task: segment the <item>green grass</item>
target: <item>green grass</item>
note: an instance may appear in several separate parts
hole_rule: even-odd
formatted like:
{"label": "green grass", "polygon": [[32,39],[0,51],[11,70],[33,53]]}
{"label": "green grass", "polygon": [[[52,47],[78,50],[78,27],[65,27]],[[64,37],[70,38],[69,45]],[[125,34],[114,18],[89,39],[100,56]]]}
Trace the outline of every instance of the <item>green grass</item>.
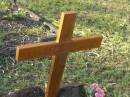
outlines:
{"label": "green grass", "polygon": [[[18,0],[38,14],[52,21],[53,24],[58,25],[59,17],[61,12],[66,11],[74,10],[74,11],[78,12],[78,15],[74,32],[74,36],[82,36],[94,34],[103,34],[103,40],[101,48],[93,50],[87,52],[83,52],[73,53],[68,56],[68,60],[66,66],[65,72],[63,78],[64,82],[79,82],[84,83],[87,89],[93,82],[101,83],[106,89],[108,97],[129,97],[130,95],[130,48],[130,37],[128,36],[130,32],[130,1],[128,0],[70,0],[39,0],[37,1],[29,0],[27,4],[24,0]],[[5,93],[9,91],[13,91],[27,86],[34,85],[38,85],[42,87],[47,80],[47,74],[49,70],[51,59],[49,58],[40,59],[26,62],[20,62],[16,63],[9,57],[0,57],[0,82],[1,86],[0,87],[0,91]],[[35,31],[38,36],[42,31],[41,27],[34,26],[33,28],[29,28],[21,29],[20,32],[27,32],[23,34],[29,34],[35,35]],[[7,10],[8,4],[3,0],[4,4],[0,4],[0,8],[3,10]],[[1,33],[0,37],[3,36]]]}

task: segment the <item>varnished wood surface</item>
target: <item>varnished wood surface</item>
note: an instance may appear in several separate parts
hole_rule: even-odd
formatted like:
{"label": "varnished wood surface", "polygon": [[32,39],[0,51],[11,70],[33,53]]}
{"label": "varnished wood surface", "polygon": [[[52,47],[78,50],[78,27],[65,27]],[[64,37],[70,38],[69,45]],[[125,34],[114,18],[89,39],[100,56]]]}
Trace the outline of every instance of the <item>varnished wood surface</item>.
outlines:
{"label": "varnished wood surface", "polygon": [[[65,65],[68,53],[69,52],[65,52],[61,54],[62,53],[57,53],[59,52],[58,50],[61,50],[61,45],[59,49],[59,45],[56,47],[54,48],[58,48],[55,55],[55,56],[52,57],[52,60],[53,62],[51,66],[50,73],[49,75],[47,88],[45,97],[57,97],[59,90],[62,77],[64,70]],[[56,43],[61,44],[62,44],[66,41],[70,41],[72,37],[74,26],[76,18],[76,13],[74,12],[65,12],[67,13],[62,13],[61,17],[61,21],[59,27],[59,29],[57,35]],[[62,47],[64,46],[63,44]]]}
{"label": "varnished wood surface", "polygon": [[72,12],[65,12],[67,13],[62,13],[61,18],[60,25],[59,26],[59,30],[58,30],[56,42],[61,43],[66,41],[71,40],[74,28],[76,18],[77,14],[78,13]]}
{"label": "varnished wood surface", "polygon": [[83,37],[78,38],[74,38],[71,40],[66,41],[62,43],[58,43],[54,41],[50,42],[46,42],[33,44],[29,44],[20,46],[17,47],[16,58],[16,60],[20,61],[22,60],[26,60],[36,58],[47,56],[51,56],[62,53],[67,52],[73,52],[82,50],[86,50],[95,48],[100,47],[102,39],[102,36],[98,35],[95,36]]}

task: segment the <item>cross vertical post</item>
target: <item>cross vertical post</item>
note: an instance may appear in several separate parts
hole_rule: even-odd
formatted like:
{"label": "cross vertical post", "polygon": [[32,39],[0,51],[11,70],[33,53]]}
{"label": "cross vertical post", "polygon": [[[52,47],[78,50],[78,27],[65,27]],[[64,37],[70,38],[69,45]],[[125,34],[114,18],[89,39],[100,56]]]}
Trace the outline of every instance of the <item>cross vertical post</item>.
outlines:
{"label": "cross vertical post", "polygon": [[[49,77],[49,81],[47,86],[46,95],[45,97],[56,97],[58,93],[60,85],[60,84],[64,70],[65,65],[68,53],[64,52],[66,53],[62,53],[61,51],[61,53],[56,55],[52,57],[52,63],[53,61],[51,68]],[[58,31],[57,36],[56,42],[60,44],[61,43],[66,41],[71,40],[74,27],[76,17],[76,13],[74,12],[69,12],[67,13],[62,13],[61,18],[60,26]]]}

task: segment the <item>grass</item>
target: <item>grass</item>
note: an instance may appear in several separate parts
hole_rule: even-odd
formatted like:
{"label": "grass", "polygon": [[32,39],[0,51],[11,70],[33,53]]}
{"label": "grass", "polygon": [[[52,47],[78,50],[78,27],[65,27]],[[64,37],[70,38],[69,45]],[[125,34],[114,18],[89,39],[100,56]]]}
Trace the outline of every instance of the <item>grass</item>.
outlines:
{"label": "grass", "polygon": [[[73,53],[68,56],[65,72],[63,78],[64,82],[80,82],[86,85],[86,89],[94,82],[102,84],[106,88],[108,97],[129,97],[130,93],[130,48],[130,19],[129,13],[130,11],[130,1],[128,0],[70,0],[72,1],[66,0],[37,0],[39,1],[28,0],[27,3],[23,0],[18,0],[24,4],[35,12],[49,20],[51,20],[53,24],[58,25],[59,17],[61,12],[66,11],[73,10],[78,12],[78,15],[74,32],[74,36],[82,36],[96,34],[103,34],[103,40],[101,48],[93,50],[87,52],[83,52]],[[51,60],[50,58],[46,58],[29,61],[23,62],[15,62],[12,58],[4,56],[0,58],[0,84],[1,84],[0,88],[0,92],[6,93],[9,91],[13,91],[27,86],[34,85],[40,85],[42,88],[47,80],[47,74],[49,70]],[[23,29],[15,28],[15,30],[12,29],[11,31],[20,31],[20,33],[24,32],[24,34],[28,34],[39,35],[42,31],[41,27],[33,26],[35,27],[25,28]],[[7,9],[9,5],[6,0],[2,0],[0,7],[2,11]],[[0,37],[4,37],[4,35],[0,33]],[[2,31],[4,31],[1,26],[0,29]]]}

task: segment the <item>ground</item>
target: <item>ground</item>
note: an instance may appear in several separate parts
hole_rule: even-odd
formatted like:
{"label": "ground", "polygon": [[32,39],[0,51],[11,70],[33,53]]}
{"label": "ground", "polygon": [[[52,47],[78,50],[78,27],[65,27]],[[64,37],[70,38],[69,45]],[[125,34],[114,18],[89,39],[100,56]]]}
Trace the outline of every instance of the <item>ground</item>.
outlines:
{"label": "ground", "polygon": [[[128,0],[68,0],[27,0],[29,1],[23,0],[18,0],[24,5],[32,10],[40,16],[50,20],[56,27],[59,23],[59,18],[61,12],[73,10],[78,13],[76,24],[73,37],[90,35],[97,34],[103,34],[103,41],[101,47],[97,49],[85,52],[72,53],[68,56],[68,60],[66,65],[65,72],[63,77],[63,81],[69,83],[76,82],[85,84],[86,91],[88,91],[91,84],[95,82],[101,84],[105,89],[106,87],[108,97],[129,97],[130,95],[130,52],[130,9],[130,1]],[[51,58],[43,58],[30,61],[20,62],[15,62],[14,56],[6,56],[1,54],[0,59],[0,93],[7,93],[10,91],[15,91],[28,86],[34,86],[34,85],[43,87],[47,79],[47,73],[48,73],[51,61]],[[44,36],[49,36],[48,32],[43,29],[42,24],[40,25],[36,23],[31,23],[28,21],[23,21],[26,16],[24,12],[22,11],[12,14],[8,11],[9,4],[8,4],[7,0],[0,0],[0,44],[1,48],[7,43],[13,42],[12,44],[18,41],[17,37],[21,37],[23,39],[27,39],[31,37],[35,37],[37,39],[34,41],[38,41],[39,37]]]}

